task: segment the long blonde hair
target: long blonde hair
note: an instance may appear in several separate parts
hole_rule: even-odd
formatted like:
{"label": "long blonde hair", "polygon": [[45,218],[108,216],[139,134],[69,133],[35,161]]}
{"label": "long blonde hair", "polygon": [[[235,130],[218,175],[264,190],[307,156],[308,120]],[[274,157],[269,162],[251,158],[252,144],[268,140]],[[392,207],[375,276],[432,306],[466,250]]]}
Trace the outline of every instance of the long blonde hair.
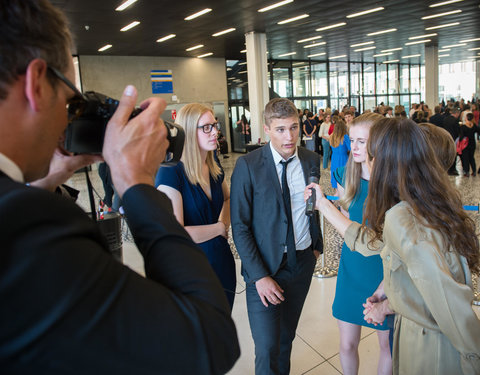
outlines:
{"label": "long blonde hair", "polygon": [[[354,162],[352,153],[350,153],[346,166],[345,173],[345,187],[344,185],[345,192],[343,198],[339,201],[343,208],[347,210],[350,205],[355,199],[360,190],[362,169],[362,164]],[[351,129],[356,126],[366,126],[369,130],[373,124],[384,118],[380,114],[374,113],[365,113],[355,118],[349,128]]]}
{"label": "long blonde hair", "polygon": [[[185,129],[185,143],[181,161],[183,162],[186,175],[189,181],[194,185],[198,184],[204,188],[209,186],[209,181],[206,181],[202,174],[202,160],[197,138],[197,128],[199,120],[205,113],[209,112],[213,114],[213,110],[208,106],[198,103],[190,103],[181,108],[175,121]],[[219,166],[214,159],[213,151],[207,151],[206,163],[208,167],[210,175],[217,181],[222,172]]]}
{"label": "long blonde hair", "polygon": [[341,144],[343,144],[344,138],[348,131],[347,127],[344,121],[339,118],[338,116],[334,116],[334,128],[333,132],[330,137],[330,145],[333,147],[337,147]]}

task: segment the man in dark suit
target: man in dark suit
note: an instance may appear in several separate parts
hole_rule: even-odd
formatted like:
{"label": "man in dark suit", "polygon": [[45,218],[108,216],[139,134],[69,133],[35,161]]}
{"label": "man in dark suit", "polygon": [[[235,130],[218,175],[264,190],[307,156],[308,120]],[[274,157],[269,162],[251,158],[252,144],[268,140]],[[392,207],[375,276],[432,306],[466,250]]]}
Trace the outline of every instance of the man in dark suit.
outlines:
{"label": "man in dark suit", "polygon": [[249,320],[255,347],[255,374],[289,374],[292,343],[301,312],[309,288],[318,253],[324,249],[317,216],[306,216],[303,193],[312,170],[319,171],[320,159],[318,154],[296,146],[299,135],[299,119],[294,104],[287,99],[275,98],[266,105],[264,130],[271,140],[267,145],[238,159],[232,176],[231,191],[231,212],[233,236],[235,244],[242,261],[242,272],[247,286],[246,295]]}
{"label": "man in dark suit", "polygon": [[64,152],[58,160],[69,169],[53,168],[48,175],[50,161],[67,122],[67,104],[82,96],[71,82],[75,76],[70,54],[71,40],[65,17],[46,0],[2,0],[0,7],[0,58],[1,63],[0,82],[0,235],[2,242],[0,254],[0,321],[0,373],[6,374],[223,374],[229,370],[240,354],[236,333],[224,293],[206,258],[175,219],[169,199],[153,187],[153,176],[164,157],[167,146],[165,126],[159,118],[167,103],[160,99],[149,99],[142,104],[143,112],[129,121],[138,94],[133,86],[126,87],[118,108],[107,127],[103,155],[111,170],[113,181],[122,200],[129,226],[145,262],[145,279],[109,256],[107,241],[93,222],[79,207],[65,197],[25,184],[40,179],[40,185],[48,186],[52,181],[61,182],[88,158],[72,158]]}
{"label": "man in dark suit", "polygon": [[[459,116],[460,112],[457,108],[452,108],[449,115],[445,117],[442,127],[449,132],[452,137],[454,141],[458,138],[460,130],[459,120]],[[448,171],[448,175],[459,176],[458,172],[456,169],[457,155],[453,164]]]}
{"label": "man in dark suit", "polygon": [[435,114],[434,115],[430,117],[429,122],[437,126],[442,127],[443,127],[443,123],[445,116],[441,114],[441,106],[437,105],[434,109]]}

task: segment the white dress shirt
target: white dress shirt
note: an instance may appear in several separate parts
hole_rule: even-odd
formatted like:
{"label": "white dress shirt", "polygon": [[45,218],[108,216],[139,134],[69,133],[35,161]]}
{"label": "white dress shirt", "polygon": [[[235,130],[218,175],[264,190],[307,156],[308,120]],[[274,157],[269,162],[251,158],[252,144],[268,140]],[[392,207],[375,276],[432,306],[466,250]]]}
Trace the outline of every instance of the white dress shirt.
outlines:
{"label": "white dress shirt", "polygon": [[24,177],[22,172],[18,166],[10,159],[6,156],[4,154],[0,153],[0,170],[12,179],[17,182],[24,183]]}
{"label": "white dress shirt", "polygon": [[[303,250],[309,247],[312,243],[309,224],[309,219],[305,212],[306,205],[304,199],[304,192],[306,185],[303,170],[296,150],[294,155],[290,158],[295,158],[287,165],[287,181],[290,192],[291,206],[296,250]],[[270,146],[280,185],[281,187],[281,180],[283,168],[281,161],[286,161],[282,157],[273,147],[272,143],[270,141]],[[286,252],[286,246],[284,251]]]}

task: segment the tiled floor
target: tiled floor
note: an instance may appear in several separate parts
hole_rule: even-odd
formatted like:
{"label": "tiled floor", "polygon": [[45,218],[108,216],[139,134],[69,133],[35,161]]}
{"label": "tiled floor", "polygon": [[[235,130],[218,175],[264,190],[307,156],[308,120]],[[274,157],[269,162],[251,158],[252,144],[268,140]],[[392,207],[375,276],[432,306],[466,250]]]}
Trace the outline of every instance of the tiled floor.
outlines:
{"label": "tiled floor", "polygon": [[[335,290],[336,277],[328,278],[318,278],[314,277],[305,304],[293,345],[291,374],[326,375],[337,375],[342,373],[338,352],[339,344],[339,336],[336,321],[332,316],[331,311]],[[236,323],[242,355],[228,375],[247,375],[254,374],[254,347],[250,332],[246,309],[246,303],[244,290],[245,285],[240,274],[240,260],[236,258],[237,272],[237,294],[232,315]],[[375,331],[364,327],[359,350],[360,354],[360,375],[367,375],[376,374],[377,360],[379,351]],[[480,176],[467,178],[461,177],[449,177],[459,190],[466,205],[477,205],[480,201]],[[339,251],[342,241],[332,228],[327,225],[325,238],[326,246],[326,263],[334,268],[338,266]],[[143,260],[127,233],[124,237],[124,263],[139,273],[144,275],[143,266]],[[230,185],[230,177],[239,154],[230,154],[230,158],[221,160],[226,173],[227,181]],[[84,175],[75,175],[69,183],[80,189],[85,191]],[[327,194],[332,192],[327,188],[330,184],[329,170],[322,171],[321,184],[325,189]],[[103,194],[102,185],[95,170],[91,173],[94,186],[99,193]],[[78,203],[87,210],[86,194],[82,192],[82,200]],[[472,213],[472,217],[476,220],[478,229],[479,213]],[[476,314],[480,316],[480,308],[475,307]],[[460,163],[457,170],[461,171]]]}

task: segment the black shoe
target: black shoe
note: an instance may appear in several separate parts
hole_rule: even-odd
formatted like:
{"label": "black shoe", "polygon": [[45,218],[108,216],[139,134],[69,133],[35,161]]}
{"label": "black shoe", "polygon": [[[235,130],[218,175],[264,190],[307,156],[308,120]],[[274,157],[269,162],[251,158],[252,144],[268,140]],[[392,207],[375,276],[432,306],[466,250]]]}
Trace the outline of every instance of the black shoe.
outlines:
{"label": "black shoe", "polygon": [[457,176],[460,174],[456,171],[450,171],[449,170],[448,175],[453,176]]}
{"label": "black shoe", "polygon": [[469,173],[464,173],[463,177],[464,176],[465,177],[469,177]]}
{"label": "black shoe", "polygon": [[474,171],[473,173],[472,171],[472,176],[475,177],[477,173]]}
{"label": "black shoe", "polygon": [[230,156],[227,155],[223,155],[223,159],[226,159],[230,157]]}

